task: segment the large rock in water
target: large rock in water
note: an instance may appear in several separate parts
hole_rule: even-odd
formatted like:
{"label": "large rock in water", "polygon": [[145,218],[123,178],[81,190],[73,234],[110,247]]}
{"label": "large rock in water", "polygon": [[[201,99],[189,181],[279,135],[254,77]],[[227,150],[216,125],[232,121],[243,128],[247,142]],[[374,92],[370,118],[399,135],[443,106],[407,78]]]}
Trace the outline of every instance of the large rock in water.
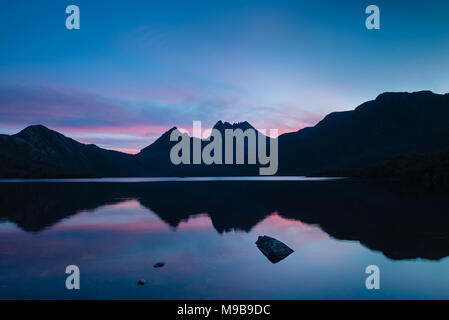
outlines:
{"label": "large rock in water", "polygon": [[267,236],[259,236],[256,244],[259,249],[272,263],[276,263],[282,260],[295,251],[280,241],[271,237]]}

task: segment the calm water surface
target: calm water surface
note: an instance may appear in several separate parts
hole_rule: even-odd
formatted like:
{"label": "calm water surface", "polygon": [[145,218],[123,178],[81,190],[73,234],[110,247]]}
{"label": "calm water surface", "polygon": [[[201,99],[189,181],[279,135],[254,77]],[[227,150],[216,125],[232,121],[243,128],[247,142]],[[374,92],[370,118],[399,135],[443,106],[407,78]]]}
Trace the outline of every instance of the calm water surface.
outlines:
{"label": "calm water surface", "polygon": [[[156,299],[406,299],[449,299],[449,246],[447,209],[449,201],[447,195],[344,181],[170,181],[131,183],[80,182],[66,183],[0,183],[0,299],[20,298],[107,299],[111,298]],[[256,248],[255,242],[260,235],[269,235],[282,241],[296,251],[275,265]],[[365,267],[373,263],[381,268],[381,290],[371,292],[365,288]],[[81,290],[65,290],[65,267],[72,264],[78,265],[81,271]],[[167,263],[163,268],[154,269],[153,264],[160,261]],[[147,286],[137,286],[138,279],[147,279]]]}
{"label": "calm water surface", "polygon": [[16,182],[25,183],[59,183],[63,182],[65,183],[94,182],[99,183],[103,182],[120,183],[152,182],[183,182],[206,181],[331,181],[345,179],[338,177],[317,177],[295,176],[237,176],[235,177],[149,177],[115,178],[89,178],[67,179],[0,179],[0,183],[18,183]]}

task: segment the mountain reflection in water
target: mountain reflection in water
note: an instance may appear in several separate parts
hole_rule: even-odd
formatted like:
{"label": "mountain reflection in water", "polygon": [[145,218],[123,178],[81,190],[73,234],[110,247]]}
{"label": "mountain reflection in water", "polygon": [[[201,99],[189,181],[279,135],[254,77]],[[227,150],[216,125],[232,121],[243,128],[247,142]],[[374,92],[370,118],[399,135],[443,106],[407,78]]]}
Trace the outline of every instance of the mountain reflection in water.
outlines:
{"label": "mountain reflection in water", "polygon": [[[348,253],[353,251],[364,257],[370,253],[354,242],[336,240],[356,240],[376,254],[366,263],[373,263],[383,255],[383,262],[417,258],[438,261],[449,255],[449,199],[446,195],[388,185],[340,180],[314,182],[300,181],[218,181],[135,183],[0,183],[0,297],[14,298],[33,297],[52,297],[73,298],[67,292],[48,284],[49,279],[63,283],[65,265],[78,264],[83,274],[83,282],[90,290],[80,290],[82,298],[112,297],[155,298],[324,298],[367,297],[363,285],[365,261]],[[259,251],[254,243],[259,235],[274,236],[296,252],[274,266]],[[337,270],[344,271],[337,265],[348,264],[348,275],[337,281],[360,282],[361,286],[354,292],[334,292],[323,284],[319,274],[339,277]],[[143,295],[128,286],[145,277],[152,288]],[[236,293],[241,277],[246,277],[246,289]],[[168,264],[155,272],[151,266],[159,260]],[[336,270],[321,269],[325,260]],[[300,288],[291,284],[301,278]],[[279,287],[276,294],[270,289]]]}

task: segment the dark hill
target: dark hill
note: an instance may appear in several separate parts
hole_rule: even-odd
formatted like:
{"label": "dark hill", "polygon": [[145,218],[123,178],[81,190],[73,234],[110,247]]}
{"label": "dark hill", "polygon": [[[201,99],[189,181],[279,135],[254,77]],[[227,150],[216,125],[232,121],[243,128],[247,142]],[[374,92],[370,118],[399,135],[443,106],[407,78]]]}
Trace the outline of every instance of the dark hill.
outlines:
{"label": "dark hill", "polygon": [[[135,157],[140,167],[145,168],[145,176],[229,176],[258,175],[259,164],[253,165],[228,165],[224,164],[224,156],[225,130],[229,129],[233,130],[238,129],[244,131],[248,129],[256,129],[247,122],[233,123],[219,121],[212,127],[221,133],[223,146],[222,151],[222,165],[208,165],[204,164],[188,165],[183,164],[177,165],[172,164],[170,157],[170,151],[174,145],[178,143],[177,141],[170,141],[170,135],[178,128],[174,127],[166,132],[158,139],[154,143],[143,149]],[[198,142],[202,149],[214,139],[212,137],[210,141],[188,136],[188,133],[182,133],[188,137],[190,148],[190,163],[193,163],[193,147],[194,141]],[[245,151],[245,160],[249,156]],[[234,150],[234,159],[235,157],[235,147]]]}
{"label": "dark hill", "polygon": [[415,154],[422,154],[449,150],[449,94],[443,95],[435,94],[429,91],[411,93],[384,93],[378,96],[375,100],[364,103],[352,111],[336,112],[328,115],[314,127],[302,129],[297,132],[285,134],[279,137],[280,167],[279,174],[293,174],[306,175],[325,171],[340,170],[366,166],[381,162],[400,155]]}
{"label": "dark hill", "polygon": [[119,152],[102,149],[94,145],[85,145],[41,125],[27,127],[17,134],[10,136],[0,135],[0,177],[91,177],[114,176],[127,176],[131,174],[137,175],[139,172],[133,163],[133,156]]}

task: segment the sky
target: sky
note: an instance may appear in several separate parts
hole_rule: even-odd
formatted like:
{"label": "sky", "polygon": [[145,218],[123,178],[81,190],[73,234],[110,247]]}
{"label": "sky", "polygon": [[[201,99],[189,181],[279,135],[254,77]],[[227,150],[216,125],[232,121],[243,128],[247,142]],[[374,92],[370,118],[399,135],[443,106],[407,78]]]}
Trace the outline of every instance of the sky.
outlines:
{"label": "sky", "polygon": [[[135,153],[151,143],[162,133],[174,126],[190,130],[194,121],[202,120],[203,128],[210,128],[219,120],[232,122],[247,121],[259,129],[278,129],[280,134],[314,125],[330,112],[352,109],[386,91],[408,91],[431,90],[437,93],[449,93],[449,1],[363,1],[355,0],[325,1],[182,0],[146,1],[60,0],[0,0],[0,134],[14,134],[29,125],[41,124],[85,143],[94,143],[105,148]],[[373,3],[380,8],[380,30],[368,30],[365,26],[365,8]],[[72,4],[80,7],[80,30],[67,30],[65,8]]]}

